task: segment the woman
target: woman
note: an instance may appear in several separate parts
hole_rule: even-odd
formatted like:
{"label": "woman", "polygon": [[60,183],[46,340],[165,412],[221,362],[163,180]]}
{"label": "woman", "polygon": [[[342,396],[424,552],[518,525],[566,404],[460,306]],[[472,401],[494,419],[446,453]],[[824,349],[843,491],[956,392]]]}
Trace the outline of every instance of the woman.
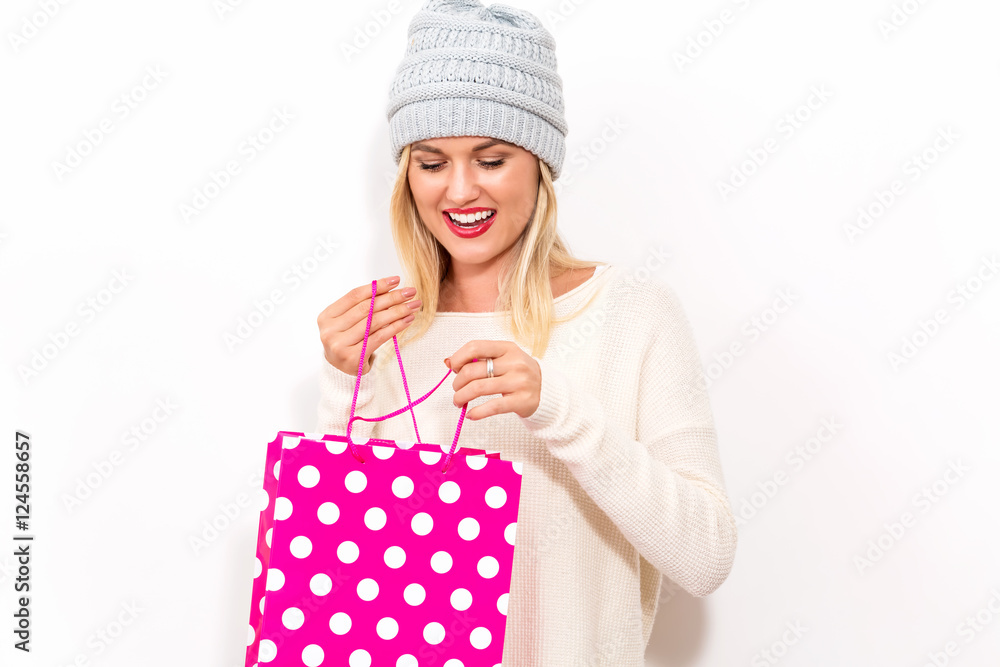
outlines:
{"label": "woman", "polygon": [[[388,111],[393,155],[400,165],[390,207],[396,251],[412,286],[400,290],[398,276],[379,280],[355,413],[365,416],[385,414],[408,404],[389,340],[397,334],[414,398],[433,386],[451,368],[454,393],[441,390],[414,408],[422,441],[450,444],[462,404],[469,404],[458,444],[500,452],[501,458],[523,462],[523,479],[503,657],[503,665],[589,665],[642,666],[664,574],[695,597],[712,593],[731,572],[737,538],[717,452],[716,433],[691,328],[675,292],[660,283],[634,281],[616,266],[574,259],[557,234],[554,185],[564,160],[566,128],[552,37],[532,14],[501,5],[485,7],[475,0],[430,0],[410,22],[408,47],[391,90]],[[371,297],[371,283],[358,286],[327,307],[317,319],[325,352],[317,432],[345,433]],[[414,426],[403,416],[384,422],[354,422],[351,437],[357,443],[373,437],[415,441]]]}

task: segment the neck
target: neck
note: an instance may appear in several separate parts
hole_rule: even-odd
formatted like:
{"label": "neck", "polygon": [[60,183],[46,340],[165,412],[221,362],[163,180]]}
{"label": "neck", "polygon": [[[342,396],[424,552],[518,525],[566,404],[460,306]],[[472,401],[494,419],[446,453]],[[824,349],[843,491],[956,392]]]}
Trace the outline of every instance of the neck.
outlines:
{"label": "neck", "polygon": [[439,308],[444,312],[492,312],[499,294],[498,283],[500,268],[500,258],[498,257],[488,262],[480,264],[467,264],[456,262],[452,258],[439,290]]}

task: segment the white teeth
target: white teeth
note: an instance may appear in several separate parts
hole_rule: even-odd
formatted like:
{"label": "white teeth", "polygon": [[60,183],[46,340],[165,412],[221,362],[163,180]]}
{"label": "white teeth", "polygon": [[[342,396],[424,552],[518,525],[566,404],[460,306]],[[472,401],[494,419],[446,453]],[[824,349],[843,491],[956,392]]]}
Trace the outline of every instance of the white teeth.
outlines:
{"label": "white teeth", "polygon": [[474,226],[480,221],[490,216],[495,213],[495,210],[490,210],[486,211],[482,211],[475,214],[454,214],[449,212],[448,214],[451,220],[456,223],[461,225]]}

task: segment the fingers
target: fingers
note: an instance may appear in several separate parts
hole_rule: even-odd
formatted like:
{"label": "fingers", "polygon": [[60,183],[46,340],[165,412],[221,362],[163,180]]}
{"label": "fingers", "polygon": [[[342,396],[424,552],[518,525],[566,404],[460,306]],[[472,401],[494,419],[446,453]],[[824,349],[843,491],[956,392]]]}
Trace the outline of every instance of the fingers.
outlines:
{"label": "fingers", "polygon": [[[364,311],[366,318],[371,297],[371,284],[369,283],[354,288],[339,299],[328,306],[320,315],[320,319],[340,317],[361,303],[365,304]],[[376,295],[384,294],[399,284],[400,276],[391,276],[377,281]],[[376,307],[378,307],[378,298],[376,298]]]}
{"label": "fingers", "polygon": [[453,402],[455,406],[461,406],[481,396],[497,394],[504,395],[514,392],[517,387],[517,380],[508,375],[491,378],[481,378],[472,380],[455,391]]}
{"label": "fingers", "polygon": [[460,347],[450,358],[450,368],[457,374],[461,371],[462,367],[473,359],[493,358],[495,360],[507,353],[514,344],[506,341],[480,340],[473,340]]}
{"label": "fingers", "polygon": [[415,312],[411,311],[411,313],[405,317],[380,328],[379,330],[369,336],[369,349],[376,349],[395,335],[407,327],[415,318]]}
{"label": "fingers", "polygon": [[[422,302],[418,299],[402,296],[404,291],[394,291],[384,296],[392,300],[384,302],[384,307],[379,311],[373,314],[369,338],[369,345],[380,330],[387,326],[397,324],[401,320],[411,315],[415,315]],[[367,324],[368,308],[366,304],[363,316],[342,334],[346,344],[351,345],[357,344],[363,340]],[[391,334],[386,338],[382,339],[383,342],[393,335]]]}

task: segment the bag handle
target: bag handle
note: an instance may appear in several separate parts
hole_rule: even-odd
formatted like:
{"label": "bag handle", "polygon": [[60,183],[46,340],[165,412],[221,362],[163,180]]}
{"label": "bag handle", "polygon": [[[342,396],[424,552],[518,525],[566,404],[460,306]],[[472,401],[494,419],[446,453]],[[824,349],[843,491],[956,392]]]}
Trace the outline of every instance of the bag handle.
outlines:
{"label": "bag handle", "polygon": [[[449,369],[445,375],[434,388],[415,401],[411,401],[396,335],[393,335],[394,348],[400,369],[408,404],[404,407],[382,416],[371,418],[362,417],[355,414],[367,344],[374,310],[374,302],[377,291],[377,280],[372,280],[372,293],[366,326],[352,401],[350,417],[347,425],[346,434],[347,440],[353,456],[362,463],[366,463],[356,449],[350,435],[353,421],[358,419],[371,422],[381,421],[399,415],[407,410],[411,412],[418,444],[420,439],[413,407],[422,402],[437,390],[453,371]],[[467,409],[467,402],[462,407],[455,433],[442,472],[446,472],[450,467]]]}

